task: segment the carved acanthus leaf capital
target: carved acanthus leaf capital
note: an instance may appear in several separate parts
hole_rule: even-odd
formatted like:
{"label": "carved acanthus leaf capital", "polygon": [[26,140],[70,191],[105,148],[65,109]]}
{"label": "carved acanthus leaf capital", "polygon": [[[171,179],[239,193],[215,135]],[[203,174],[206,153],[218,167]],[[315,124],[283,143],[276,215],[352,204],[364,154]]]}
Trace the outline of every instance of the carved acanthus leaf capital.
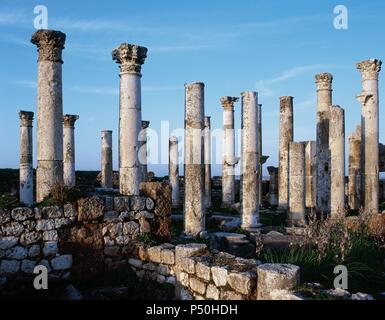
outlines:
{"label": "carved acanthus leaf capital", "polygon": [[332,89],[332,85],[333,77],[331,73],[320,73],[315,76],[317,87],[318,90],[330,90]]}
{"label": "carved acanthus leaf capital", "polygon": [[40,29],[32,35],[31,42],[37,46],[39,55],[38,61],[45,61],[58,62],[63,63],[62,58],[62,51],[64,48],[65,41],[66,39],[66,35],[60,31]]}
{"label": "carved acanthus leaf capital", "polygon": [[120,64],[120,69],[122,73],[125,72],[141,74],[141,67],[144,63],[147,56],[147,48],[135,45],[124,43],[117,48],[112,51],[112,59],[116,61],[116,63]]}
{"label": "carved acanthus leaf capital", "polygon": [[382,60],[372,59],[371,60],[367,60],[357,63],[357,68],[361,73],[363,81],[364,80],[376,80],[378,79],[378,75],[381,70]]}
{"label": "carved acanthus leaf capital", "polygon": [[20,111],[19,113],[19,117],[21,121],[20,122],[20,126],[31,127],[32,127],[33,123],[34,115],[34,113],[29,111]]}
{"label": "carved acanthus leaf capital", "polygon": [[143,129],[147,129],[149,126],[150,125],[150,121],[146,121],[144,120],[142,121],[141,122],[141,128]]}
{"label": "carved acanthus leaf capital", "polygon": [[239,99],[238,97],[237,97],[225,96],[220,98],[220,102],[225,109],[233,109],[234,107],[234,103],[240,100]]}
{"label": "carved acanthus leaf capital", "polygon": [[75,122],[79,119],[79,116],[77,115],[69,115],[67,114],[63,116],[63,123],[65,127],[74,127]]}

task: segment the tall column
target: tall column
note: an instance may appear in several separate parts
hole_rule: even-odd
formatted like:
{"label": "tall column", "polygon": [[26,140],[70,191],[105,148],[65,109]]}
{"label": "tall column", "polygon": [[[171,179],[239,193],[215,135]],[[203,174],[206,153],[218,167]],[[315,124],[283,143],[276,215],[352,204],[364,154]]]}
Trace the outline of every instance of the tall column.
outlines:
{"label": "tall column", "polygon": [[289,200],[288,223],[289,226],[303,226],[305,223],[305,198],[306,190],[305,167],[305,143],[301,142],[291,142],[289,146],[289,182]]}
{"label": "tall column", "polygon": [[332,106],[330,109],[329,141],[331,170],[331,185],[330,212],[332,217],[338,217],[345,216],[345,132],[344,109],[338,106]]}
{"label": "tall column", "polygon": [[138,153],[139,158],[141,174],[141,182],[145,182],[148,180],[147,175],[147,129],[149,126],[150,122],[148,121],[141,121],[141,130],[139,136],[139,155]]}
{"label": "tall column", "polygon": [[63,120],[63,179],[64,185],[69,187],[73,187],[76,185],[75,166],[75,139],[74,135],[75,125],[75,121],[79,119],[79,115],[64,115]]}
{"label": "tall column", "polygon": [[316,139],[317,147],[317,176],[316,180],[317,184],[317,211],[326,213],[330,211],[330,162],[329,139],[329,128],[330,108],[332,105],[332,84],[333,76],[329,73],[322,73],[315,76],[317,88],[317,135]]}
{"label": "tall column", "polygon": [[204,154],[202,133],[204,122],[204,84],[200,82],[194,82],[185,85],[185,162],[185,188],[184,211],[184,231],[186,235],[195,237],[205,230],[205,214],[204,189]]}
{"label": "tall column", "polygon": [[305,172],[306,178],[306,208],[316,208],[316,185],[317,165],[316,158],[317,160],[316,153],[316,141],[306,141],[305,151],[306,173]]}
{"label": "tall column", "polygon": [[235,157],[235,144],[234,121],[234,103],[240,99],[236,97],[225,96],[220,99],[220,101],[223,107],[223,128],[224,132],[223,145],[223,154],[222,177],[222,207],[226,208],[230,208],[234,204],[235,200],[235,177],[234,168],[238,161]]}
{"label": "tall column", "polygon": [[361,206],[361,191],[362,193],[361,184],[361,126],[357,124],[356,131],[349,136],[349,153],[348,176],[348,196],[349,208],[353,210],[358,210]]}
{"label": "tall column", "polygon": [[362,79],[362,93],[357,97],[362,105],[361,111],[362,145],[362,155],[363,163],[362,167],[363,173],[364,208],[367,213],[378,213],[379,185],[379,119],[378,76],[381,69],[382,62],[376,59],[363,61],[357,64],[357,69],[360,71]]}
{"label": "tall column", "polygon": [[20,185],[20,202],[28,206],[33,205],[33,157],[32,148],[33,150],[32,141],[32,132],[34,112],[21,111],[19,112],[20,122],[20,165],[19,169]]}
{"label": "tall column", "polygon": [[260,206],[262,203],[262,190],[263,170],[263,163],[262,156],[263,158],[262,148],[262,104],[258,104],[258,152],[259,156],[258,163],[258,174],[259,178],[258,191],[258,200]]}
{"label": "tall column", "polygon": [[205,169],[204,171],[205,175],[205,179],[204,183],[205,187],[205,198],[206,208],[210,208],[212,206],[211,193],[211,134],[210,132],[211,128],[210,121],[210,117],[205,115],[204,120],[204,133],[203,131],[204,137],[204,165]]}
{"label": "tall column", "polygon": [[119,167],[120,193],[124,195],[138,195],[141,176],[140,164],[138,159],[139,143],[139,134],[141,130],[141,69],[147,55],[147,48],[130,44],[124,43],[112,51],[112,57],[120,66],[120,106],[119,129]]}
{"label": "tall column", "polygon": [[54,185],[63,183],[63,122],[62,83],[62,51],[64,47],[66,37],[64,33],[52,30],[38,30],[32,35],[31,42],[37,46],[39,55],[38,62],[38,78],[37,101],[38,116],[37,119],[37,159],[38,163],[36,177],[36,201],[39,202],[49,195]]}
{"label": "tall column", "polygon": [[241,92],[242,112],[242,147],[241,170],[241,192],[242,228],[249,231],[255,231],[260,226],[259,219],[258,186],[259,181],[258,172],[258,161],[259,157],[258,152],[258,127],[257,92]]}
{"label": "tall column", "polygon": [[172,189],[172,205],[175,209],[176,208],[180,207],[180,197],[179,174],[179,168],[178,145],[178,141],[177,137],[173,136],[169,138],[169,178]]}
{"label": "tall column", "polygon": [[267,169],[269,173],[270,177],[269,184],[269,202],[271,206],[277,206],[278,204],[278,169],[277,167],[269,166]]}
{"label": "tall column", "polygon": [[279,206],[282,208],[287,208],[288,206],[289,173],[289,145],[293,140],[294,136],[293,127],[293,97],[289,96],[280,97],[280,115],[279,138],[279,165],[278,188]]}
{"label": "tall column", "polygon": [[113,189],[113,173],[112,150],[112,130],[103,130],[101,133],[101,187],[105,189]]}

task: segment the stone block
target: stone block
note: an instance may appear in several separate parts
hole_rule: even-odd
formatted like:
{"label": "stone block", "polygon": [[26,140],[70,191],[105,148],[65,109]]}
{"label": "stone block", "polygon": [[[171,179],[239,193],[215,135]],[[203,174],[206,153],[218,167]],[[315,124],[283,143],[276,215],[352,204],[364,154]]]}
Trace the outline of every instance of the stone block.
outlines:
{"label": "stone block", "polygon": [[12,248],[11,248],[6,251],[6,258],[11,259],[21,260],[27,257],[28,252],[26,248],[21,246],[16,246]]}
{"label": "stone block", "polygon": [[158,267],[158,268],[157,272],[162,275],[166,276],[170,275],[170,269],[168,265],[159,264]]}
{"label": "stone block", "polygon": [[220,296],[220,293],[218,289],[212,284],[208,284],[207,289],[206,295],[207,299],[215,300],[219,300]]}
{"label": "stone block", "polygon": [[130,211],[130,198],[127,196],[121,196],[117,197],[114,197],[114,210],[120,212],[126,211]]}
{"label": "stone block", "polygon": [[0,226],[5,224],[11,221],[11,212],[9,210],[2,208],[0,208]]}
{"label": "stone block", "polygon": [[55,270],[66,270],[71,268],[72,266],[72,255],[66,254],[68,255],[63,255],[53,258],[51,261],[52,268]]}
{"label": "stone block", "polygon": [[131,196],[130,199],[130,204],[131,210],[135,211],[136,212],[141,211],[145,209],[145,198],[140,196]]}
{"label": "stone block", "polygon": [[161,263],[170,265],[174,265],[175,261],[175,253],[174,249],[169,249],[162,246],[161,249]]}
{"label": "stone block", "polygon": [[147,251],[148,259],[153,262],[160,263],[161,263],[161,247],[159,246],[155,246],[147,248]]}
{"label": "stone block", "polygon": [[151,198],[147,197],[146,196],[145,203],[146,205],[145,206],[147,210],[151,211],[153,210],[155,205],[153,200]]}
{"label": "stone block", "polygon": [[202,281],[195,277],[190,277],[189,282],[190,288],[195,292],[201,295],[204,295],[206,292],[206,284]]}
{"label": "stone block", "polygon": [[30,232],[24,232],[20,238],[20,243],[23,245],[30,245],[35,243],[41,240],[42,236],[41,233],[34,231]]}
{"label": "stone block", "polygon": [[177,245],[175,248],[175,255],[176,261],[181,258],[185,257],[189,257],[203,254],[207,252],[207,247],[205,244],[195,243],[188,243],[190,244],[185,244]]}
{"label": "stone block", "polygon": [[48,257],[56,255],[58,252],[58,242],[56,241],[47,241],[49,242],[45,242],[43,248],[43,253],[45,257]]}
{"label": "stone block", "polygon": [[230,290],[225,290],[221,292],[221,300],[243,300],[243,296],[240,294]]}
{"label": "stone block", "polygon": [[40,251],[40,246],[38,245],[33,245],[29,248],[28,255],[30,257],[37,257],[39,255],[41,250]]}
{"label": "stone block", "polygon": [[26,259],[22,261],[21,266],[21,271],[25,273],[33,273],[34,267],[35,269],[36,261]]}
{"label": "stone block", "polygon": [[51,230],[49,231],[44,231],[43,234],[43,241],[58,241],[58,234],[56,230]]}
{"label": "stone block", "polygon": [[12,210],[11,215],[13,219],[20,222],[25,220],[34,218],[34,213],[32,209],[27,207],[20,207]]}
{"label": "stone block", "polygon": [[211,271],[212,277],[214,282],[217,287],[222,287],[226,286],[227,282],[228,274],[228,270],[224,267],[217,266],[213,266],[211,267]]}
{"label": "stone block", "polygon": [[189,274],[184,272],[180,272],[179,277],[179,282],[180,282],[182,286],[187,287],[189,286]]}
{"label": "stone block", "polygon": [[206,281],[210,281],[211,279],[211,268],[209,264],[205,262],[201,261],[197,261],[195,268],[196,272],[196,275],[200,278]]}
{"label": "stone block", "polygon": [[25,228],[24,228],[23,224],[22,224],[18,222],[11,222],[4,225],[3,224],[2,231],[4,236],[20,236],[23,232]]}
{"label": "stone block", "polygon": [[39,231],[47,231],[55,229],[55,220],[53,219],[42,219],[37,221],[36,230]]}
{"label": "stone block", "polygon": [[90,198],[85,198],[78,200],[78,221],[89,221],[98,220],[98,219],[103,217],[104,213],[104,203],[103,201],[100,197],[94,196]]}
{"label": "stone block", "polygon": [[56,206],[49,206],[41,208],[41,210],[43,218],[48,219],[52,219],[59,218],[63,217],[63,208],[55,205]]}
{"label": "stone block", "polygon": [[107,222],[117,222],[119,219],[119,213],[116,211],[108,211],[104,213],[104,221]]}
{"label": "stone block", "polygon": [[77,216],[77,211],[74,205],[72,204],[65,204],[63,208],[64,213],[64,217],[67,218],[76,218]]}
{"label": "stone block", "polygon": [[2,260],[0,263],[0,274],[13,274],[19,272],[20,268],[20,261],[16,260]]}
{"label": "stone block", "polygon": [[250,272],[230,272],[228,275],[228,282],[231,287],[236,291],[244,295],[248,295],[252,294],[252,290],[254,289],[256,282],[256,274],[254,274]]}
{"label": "stone block", "polygon": [[14,236],[9,236],[7,237],[0,237],[0,249],[5,250],[10,248],[14,246],[18,243],[19,238]]}
{"label": "stone block", "polygon": [[132,237],[136,236],[139,232],[139,224],[133,221],[129,221],[131,222],[127,222],[123,223],[123,233],[126,235],[132,236]]}
{"label": "stone block", "polygon": [[195,274],[195,260],[189,257],[185,258],[181,258],[179,262],[179,267],[181,271],[184,271],[190,274]]}
{"label": "stone block", "polygon": [[136,268],[142,268],[143,264],[143,262],[142,261],[137,259],[129,258],[128,261],[128,263],[132,266]]}

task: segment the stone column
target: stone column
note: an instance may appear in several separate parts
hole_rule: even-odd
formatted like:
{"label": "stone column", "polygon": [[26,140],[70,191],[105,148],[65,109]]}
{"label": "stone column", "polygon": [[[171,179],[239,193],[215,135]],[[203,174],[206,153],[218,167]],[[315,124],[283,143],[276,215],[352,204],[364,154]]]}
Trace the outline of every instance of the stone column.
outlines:
{"label": "stone column", "polygon": [[316,74],[317,96],[317,134],[316,138],[317,148],[317,176],[316,180],[317,184],[317,199],[316,208],[318,212],[328,213],[330,210],[330,161],[329,138],[329,128],[330,108],[332,105],[332,84],[333,76],[329,73]]}
{"label": "stone column", "polygon": [[211,134],[210,132],[211,128],[210,121],[210,117],[205,115],[204,120],[204,133],[203,131],[204,137],[204,164],[205,182],[204,180],[205,188],[205,198],[206,208],[210,208],[212,206],[211,193]]}
{"label": "stone column", "polygon": [[364,210],[369,213],[378,213],[379,185],[379,119],[378,76],[381,69],[382,62],[376,59],[363,61],[357,64],[357,69],[360,71],[362,79],[362,93],[357,97],[362,106],[361,110],[362,146],[362,160],[363,182],[362,186],[364,191]]}
{"label": "stone column", "polygon": [[331,216],[336,218],[338,217],[345,216],[345,132],[344,109],[338,106],[331,106],[330,111],[329,138],[331,173],[330,211]]}
{"label": "stone column", "polygon": [[306,190],[305,167],[305,142],[291,142],[289,146],[289,182],[289,200],[288,223],[289,226],[303,226],[305,223],[305,200]]}
{"label": "stone column", "polygon": [[141,121],[141,130],[139,136],[139,158],[141,174],[141,182],[144,182],[148,181],[147,174],[147,129],[149,126],[150,122],[148,121]]}
{"label": "stone column", "polygon": [[235,157],[235,144],[234,121],[234,103],[240,99],[236,97],[225,96],[220,99],[220,101],[223,107],[223,128],[224,132],[223,145],[223,154],[222,177],[222,207],[226,208],[230,208],[234,204],[235,200],[235,177],[234,168],[238,161]]}
{"label": "stone column", "polygon": [[306,173],[305,172],[306,178],[306,208],[316,208],[316,178],[317,172],[316,141],[306,141],[305,151]]}
{"label": "stone column", "polygon": [[269,184],[269,200],[270,206],[277,206],[278,204],[278,169],[277,167],[269,166],[267,169],[269,173],[270,177]]}
{"label": "stone column", "polygon": [[32,132],[34,112],[21,111],[19,112],[20,122],[20,165],[19,169],[20,185],[20,203],[30,206],[34,204],[33,197],[33,157]]}
{"label": "stone column", "polygon": [[39,202],[49,195],[53,186],[59,184],[63,184],[63,114],[62,91],[62,51],[64,47],[66,37],[64,33],[58,31],[48,30],[38,30],[32,35],[31,42],[37,46],[39,56],[38,61],[37,108],[38,112],[37,121],[37,160],[38,162],[36,176],[36,201]]}
{"label": "stone column", "polygon": [[101,133],[101,187],[105,189],[113,189],[113,173],[112,150],[112,130],[103,130]]}
{"label": "stone column", "polygon": [[361,126],[357,124],[356,131],[349,136],[349,153],[348,176],[348,198],[349,208],[353,210],[359,210],[361,206],[361,191],[362,193],[361,184]]}
{"label": "stone column", "polygon": [[260,206],[262,203],[262,190],[263,170],[263,163],[262,156],[263,158],[262,147],[262,104],[258,104],[258,152],[259,156],[258,165],[258,174],[259,178],[258,191],[258,200]]}
{"label": "stone column", "polygon": [[258,161],[259,157],[258,150],[258,127],[257,92],[241,92],[242,112],[242,153],[241,162],[241,192],[242,228],[249,231],[256,231],[259,226],[260,228],[259,217],[258,188],[259,181],[258,172]]}
{"label": "stone column", "polygon": [[185,188],[184,211],[184,231],[187,236],[198,237],[205,229],[205,214],[204,191],[204,159],[203,138],[202,133],[204,122],[204,84],[200,82],[194,82],[185,85],[185,162]]}
{"label": "stone column", "polygon": [[288,200],[289,178],[289,145],[293,140],[294,135],[293,128],[293,97],[289,96],[280,97],[280,115],[279,138],[279,166],[278,187],[279,207],[284,209],[288,207]]}
{"label": "stone column", "polygon": [[172,189],[172,205],[175,209],[176,208],[180,207],[180,195],[179,174],[179,168],[178,145],[178,141],[177,137],[173,136],[169,138],[169,178]]}
{"label": "stone column", "polygon": [[147,55],[147,48],[130,44],[124,43],[112,51],[112,57],[120,66],[120,107],[119,130],[119,167],[120,193],[124,195],[138,195],[141,176],[140,164],[138,159],[139,143],[139,134],[141,130],[141,69]]}
{"label": "stone column", "polygon": [[75,165],[75,136],[74,138],[75,122],[79,119],[79,115],[64,115],[63,120],[63,126],[64,124],[63,131],[63,181],[65,186],[72,187],[76,186]]}

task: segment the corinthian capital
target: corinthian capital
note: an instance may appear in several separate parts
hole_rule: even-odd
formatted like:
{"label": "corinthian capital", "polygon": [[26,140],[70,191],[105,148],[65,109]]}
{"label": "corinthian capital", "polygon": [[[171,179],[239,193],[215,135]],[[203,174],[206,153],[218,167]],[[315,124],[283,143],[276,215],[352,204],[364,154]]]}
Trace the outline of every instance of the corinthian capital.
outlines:
{"label": "corinthian capital", "polygon": [[27,127],[32,127],[33,123],[34,115],[34,113],[29,111],[20,111],[19,113],[19,117],[21,121],[20,122],[20,126]]}
{"label": "corinthian capital", "polygon": [[63,121],[64,127],[74,127],[75,122],[79,119],[79,116],[77,115],[69,115],[67,114],[63,116]]}
{"label": "corinthian capital", "polygon": [[381,70],[382,60],[372,59],[371,60],[367,60],[357,63],[357,69],[361,72],[362,78],[362,80],[376,80],[378,79],[378,75]]}
{"label": "corinthian capital", "polygon": [[37,31],[32,35],[31,42],[37,46],[39,55],[38,61],[45,61],[58,62],[63,63],[62,58],[62,51],[64,47],[66,36],[65,34],[59,31],[51,30],[44,30],[42,29]]}
{"label": "corinthian capital", "polygon": [[141,128],[143,129],[147,129],[149,126],[150,125],[150,121],[146,121],[144,120],[142,121],[141,122]]}
{"label": "corinthian capital", "polygon": [[231,111],[234,107],[234,103],[238,101],[239,99],[238,97],[224,96],[225,97],[221,97],[220,102],[225,109],[231,109]]}
{"label": "corinthian capital", "polygon": [[120,64],[120,68],[121,72],[125,72],[134,73],[140,74],[141,70],[141,67],[144,63],[147,56],[147,48],[136,45],[126,44],[128,43],[123,43],[117,48],[112,51],[112,59],[116,61],[116,63]]}
{"label": "corinthian capital", "polygon": [[332,88],[332,84],[333,78],[332,74],[328,73],[320,73],[315,76],[317,87],[318,90],[331,90]]}

